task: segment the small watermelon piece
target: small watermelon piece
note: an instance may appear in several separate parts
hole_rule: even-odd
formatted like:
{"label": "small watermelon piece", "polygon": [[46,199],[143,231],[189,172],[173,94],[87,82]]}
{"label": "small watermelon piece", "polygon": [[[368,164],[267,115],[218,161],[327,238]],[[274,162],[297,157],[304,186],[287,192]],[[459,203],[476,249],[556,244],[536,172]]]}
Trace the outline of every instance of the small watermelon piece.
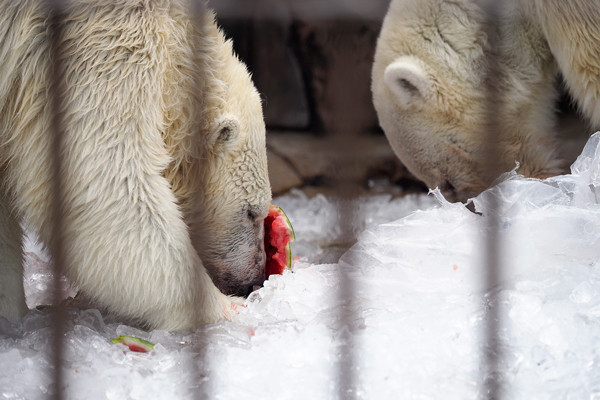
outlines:
{"label": "small watermelon piece", "polygon": [[146,353],[154,349],[154,344],[150,342],[140,338],[131,336],[121,336],[110,341],[113,343],[121,343],[129,347],[130,350],[134,352]]}
{"label": "small watermelon piece", "polygon": [[265,229],[265,234],[264,238],[266,257],[265,274],[266,278],[273,274],[282,274],[285,268],[291,268],[291,263],[292,259],[290,242],[295,239],[295,233],[289,220],[281,208],[275,205],[271,205],[267,216],[264,223]]}

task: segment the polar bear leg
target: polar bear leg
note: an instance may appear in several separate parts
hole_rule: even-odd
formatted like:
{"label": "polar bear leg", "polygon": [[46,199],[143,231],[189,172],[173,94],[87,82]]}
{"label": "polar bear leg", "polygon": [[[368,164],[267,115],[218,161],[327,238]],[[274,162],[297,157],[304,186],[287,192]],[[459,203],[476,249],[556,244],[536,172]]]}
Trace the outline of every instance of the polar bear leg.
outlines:
{"label": "polar bear leg", "polygon": [[11,214],[7,199],[2,190],[0,190],[0,315],[15,321],[21,318],[27,311],[23,286],[22,263],[22,231],[19,224]]}
{"label": "polar bear leg", "polygon": [[[121,164],[113,152],[100,149],[94,155],[92,172],[105,183],[67,176],[64,194],[65,212],[63,246],[66,258],[65,273],[90,297],[116,314],[136,320],[147,327],[167,330],[187,328],[228,318],[231,311],[231,300],[217,289],[208,275],[192,244],[185,224],[167,180],[157,172],[153,173],[136,167],[153,158],[149,148],[138,142],[133,155],[124,149],[116,149],[116,153],[132,158],[130,166]],[[70,157],[70,162],[85,164],[90,155],[75,143],[70,143],[77,160]],[[45,231],[43,237],[45,242],[52,240],[52,232]],[[93,185],[106,186],[96,192]],[[121,125],[120,129],[128,129]]]}
{"label": "polar bear leg", "polygon": [[[227,318],[231,302],[213,284],[192,244],[188,230],[169,183],[161,174],[167,155],[158,129],[147,126],[148,120],[153,120],[151,112],[128,111],[123,103],[114,110],[110,104],[130,101],[133,97],[139,101],[146,96],[140,93],[122,97],[122,93],[106,102],[109,106],[97,109],[100,115],[108,115],[116,110],[125,110],[125,117],[111,127],[105,126],[92,151],[89,143],[94,141],[90,137],[78,139],[78,133],[92,131],[86,124],[100,117],[91,112],[85,113],[68,134],[69,156],[64,158],[67,163],[64,192],[65,217],[64,222],[65,235],[63,242],[67,260],[66,273],[88,295],[118,314],[138,319],[150,327],[169,330],[186,328]],[[152,110],[152,104],[141,104],[138,110]],[[129,88],[141,88],[145,86],[130,84]]]}

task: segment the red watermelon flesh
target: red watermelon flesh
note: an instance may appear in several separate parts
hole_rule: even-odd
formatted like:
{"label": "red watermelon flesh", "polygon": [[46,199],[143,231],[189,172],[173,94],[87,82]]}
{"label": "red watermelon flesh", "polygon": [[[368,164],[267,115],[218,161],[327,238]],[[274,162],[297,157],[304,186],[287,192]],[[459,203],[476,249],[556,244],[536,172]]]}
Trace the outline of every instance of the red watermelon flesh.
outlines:
{"label": "red watermelon flesh", "polygon": [[264,238],[266,255],[265,276],[267,278],[273,274],[282,274],[285,268],[291,268],[291,251],[290,242],[295,239],[294,231],[289,220],[281,208],[271,204],[268,215],[265,219],[264,225],[265,227],[265,234]]}

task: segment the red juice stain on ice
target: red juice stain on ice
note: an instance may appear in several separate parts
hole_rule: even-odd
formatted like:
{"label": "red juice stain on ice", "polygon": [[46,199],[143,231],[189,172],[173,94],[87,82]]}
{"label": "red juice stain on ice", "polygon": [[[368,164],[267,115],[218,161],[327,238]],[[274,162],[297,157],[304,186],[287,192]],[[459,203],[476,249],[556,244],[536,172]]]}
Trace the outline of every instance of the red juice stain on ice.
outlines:
{"label": "red juice stain on ice", "polygon": [[270,206],[269,213],[264,222],[265,230],[264,242],[266,255],[265,276],[267,278],[273,274],[282,274],[285,268],[291,268],[291,251],[290,242],[295,239],[295,235],[293,229],[289,220],[281,208],[274,205]]}

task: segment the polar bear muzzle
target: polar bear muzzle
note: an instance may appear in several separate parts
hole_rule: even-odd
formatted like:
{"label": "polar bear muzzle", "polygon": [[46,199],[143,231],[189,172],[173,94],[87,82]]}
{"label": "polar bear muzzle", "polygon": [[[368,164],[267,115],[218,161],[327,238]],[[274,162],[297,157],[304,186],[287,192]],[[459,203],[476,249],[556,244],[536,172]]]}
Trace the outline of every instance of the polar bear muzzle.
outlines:
{"label": "polar bear muzzle", "polygon": [[238,223],[232,226],[224,236],[223,241],[207,248],[199,249],[202,258],[208,271],[216,286],[224,293],[229,295],[246,296],[252,291],[255,286],[262,286],[265,279],[264,270],[266,257],[264,247],[264,218],[263,213],[258,213],[249,208],[242,211],[242,217]]}

